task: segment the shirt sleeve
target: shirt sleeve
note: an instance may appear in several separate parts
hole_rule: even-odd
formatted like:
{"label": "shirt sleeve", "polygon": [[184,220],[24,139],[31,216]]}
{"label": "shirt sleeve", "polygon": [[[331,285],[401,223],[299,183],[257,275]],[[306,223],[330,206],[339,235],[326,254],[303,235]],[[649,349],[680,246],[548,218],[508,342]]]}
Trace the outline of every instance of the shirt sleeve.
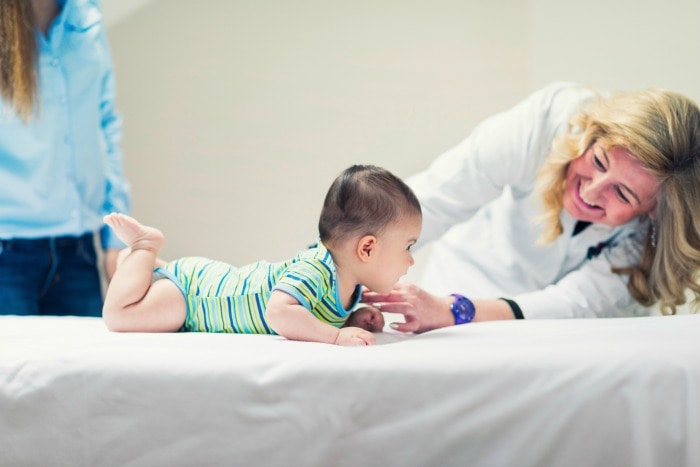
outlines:
{"label": "shirt sleeve", "polygon": [[[123,159],[121,147],[122,127],[122,120],[115,106],[115,83],[114,70],[104,25],[101,26],[99,40],[102,44],[106,62],[103,75],[101,79],[102,87],[100,102],[100,110],[101,120],[100,124],[105,151],[105,160],[106,194],[103,210],[105,215],[111,212],[129,213],[131,208],[130,186],[123,173]],[[102,248],[121,248],[125,245],[112,233],[111,229],[105,227],[101,229]],[[99,1],[95,1],[96,5],[101,9]]]}
{"label": "shirt sleeve", "polygon": [[622,267],[637,263],[641,257],[642,247],[641,235],[635,232],[630,234],[611,247],[606,249],[597,257],[586,262],[579,268],[569,273],[557,282],[541,290],[518,295],[512,299],[520,306],[525,319],[619,317],[649,315],[650,309],[642,306],[635,301],[627,289],[629,276],[617,274],[610,270],[614,267]]}
{"label": "shirt sleeve", "polygon": [[583,89],[572,83],[554,83],[530,96],[512,108],[485,120],[462,142],[436,159],[427,170],[412,177],[407,180],[421,202],[423,213],[423,229],[419,242],[420,246],[440,237],[452,226],[467,221],[484,205],[500,196],[506,186],[516,189],[531,190],[538,168],[548,153],[555,134],[567,126],[572,104],[580,102],[580,98],[572,99],[571,93],[580,95]]}
{"label": "shirt sleeve", "polygon": [[311,311],[323,298],[324,292],[331,289],[330,283],[331,275],[327,265],[321,261],[308,259],[296,262],[289,266],[272,290],[280,290],[292,296],[303,306]]}

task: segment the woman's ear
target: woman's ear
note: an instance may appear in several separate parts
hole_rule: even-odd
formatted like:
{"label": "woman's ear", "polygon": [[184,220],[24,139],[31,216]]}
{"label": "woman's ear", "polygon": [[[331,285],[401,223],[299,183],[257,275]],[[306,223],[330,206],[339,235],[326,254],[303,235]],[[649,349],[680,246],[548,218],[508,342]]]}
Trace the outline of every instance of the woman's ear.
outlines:
{"label": "woman's ear", "polygon": [[367,235],[360,238],[358,242],[357,249],[357,254],[360,261],[365,262],[369,262],[375,252],[377,243],[377,238],[372,235]]}

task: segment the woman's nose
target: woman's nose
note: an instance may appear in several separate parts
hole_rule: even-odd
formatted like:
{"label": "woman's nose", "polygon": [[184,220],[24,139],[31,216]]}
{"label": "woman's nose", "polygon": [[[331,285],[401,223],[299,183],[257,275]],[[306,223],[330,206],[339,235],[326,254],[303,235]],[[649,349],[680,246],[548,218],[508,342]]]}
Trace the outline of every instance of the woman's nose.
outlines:
{"label": "woman's nose", "polygon": [[604,174],[600,174],[593,177],[586,183],[582,186],[581,193],[582,198],[589,204],[596,204],[600,197],[600,195],[603,191],[605,187],[606,182]]}

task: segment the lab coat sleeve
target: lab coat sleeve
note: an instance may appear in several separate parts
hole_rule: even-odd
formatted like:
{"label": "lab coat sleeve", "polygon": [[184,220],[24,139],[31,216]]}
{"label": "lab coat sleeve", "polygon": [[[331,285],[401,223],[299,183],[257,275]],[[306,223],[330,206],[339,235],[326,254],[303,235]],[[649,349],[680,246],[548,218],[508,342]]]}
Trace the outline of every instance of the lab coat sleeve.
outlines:
{"label": "lab coat sleeve", "polygon": [[642,249],[642,242],[640,233],[631,233],[612,247],[602,252],[600,256],[584,263],[581,267],[566,275],[556,283],[541,290],[518,295],[513,298],[519,305],[526,319],[619,317],[648,315],[652,309],[643,307],[634,300],[627,289],[629,275],[620,275],[610,271],[614,267],[621,267],[638,263]]}
{"label": "lab coat sleeve", "polygon": [[569,115],[572,100],[570,94],[574,92],[580,94],[581,88],[571,83],[554,83],[530,96],[512,108],[485,120],[462,142],[436,159],[427,170],[406,180],[420,200],[423,212],[423,230],[418,244],[425,244],[442,236],[450,227],[468,220],[484,205],[500,196],[506,186],[532,185],[540,164],[549,152],[554,135],[568,124],[568,118],[561,118],[565,110]]}

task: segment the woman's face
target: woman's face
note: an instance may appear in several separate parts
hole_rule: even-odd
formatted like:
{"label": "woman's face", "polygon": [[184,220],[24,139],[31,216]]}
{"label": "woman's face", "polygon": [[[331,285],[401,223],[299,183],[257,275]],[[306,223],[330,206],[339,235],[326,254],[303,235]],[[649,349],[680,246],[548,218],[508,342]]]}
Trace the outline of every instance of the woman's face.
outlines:
{"label": "woman's face", "polygon": [[649,172],[624,148],[614,147],[605,149],[595,142],[585,152],[570,163],[567,172],[564,196],[564,207],[571,216],[579,220],[615,226],[622,225],[641,215],[652,212],[656,206],[656,196],[659,186],[656,177]]}

